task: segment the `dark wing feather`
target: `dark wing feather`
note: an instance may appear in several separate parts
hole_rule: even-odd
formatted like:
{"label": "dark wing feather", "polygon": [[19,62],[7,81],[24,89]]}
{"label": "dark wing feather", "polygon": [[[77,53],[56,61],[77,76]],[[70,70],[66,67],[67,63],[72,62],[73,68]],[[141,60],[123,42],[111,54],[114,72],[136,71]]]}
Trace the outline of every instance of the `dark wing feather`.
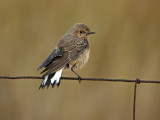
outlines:
{"label": "dark wing feather", "polygon": [[65,67],[66,65],[67,64],[71,61],[76,59],[78,56],[80,54],[85,50],[88,45],[88,42],[84,41],[80,41],[78,42],[76,43],[78,44],[73,45],[71,50],[69,51],[64,51],[62,56],[55,58],[49,66],[40,73],[42,73],[47,72],[42,76],[45,76],[53,73]]}
{"label": "dark wing feather", "polygon": [[39,70],[44,67],[48,67],[53,60],[57,57],[62,56],[63,52],[63,48],[61,47],[59,48],[54,50],[45,60],[40,66],[37,70]]}
{"label": "dark wing feather", "polygon": [[53,62],[45,69],[40,73],[42,73],[47,72],[42,76],[45,76],[53,73],[63,68],[63,66],[64,68],[66,64],[69,63],[70,59],[68,58],[69,54],[69,52],[65,51],[61,57],[58,57],[53,60],[55,61],[51,61]]}

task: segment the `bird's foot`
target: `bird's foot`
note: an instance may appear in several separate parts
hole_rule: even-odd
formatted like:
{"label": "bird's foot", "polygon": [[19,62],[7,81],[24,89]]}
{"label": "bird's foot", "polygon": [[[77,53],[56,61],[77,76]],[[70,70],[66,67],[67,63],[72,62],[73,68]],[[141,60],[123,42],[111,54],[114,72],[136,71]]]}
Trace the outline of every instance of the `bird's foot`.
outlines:
{"label": "bird's foot", "polygon": [[81,84],[82,77],[78,76],[79,84]]}

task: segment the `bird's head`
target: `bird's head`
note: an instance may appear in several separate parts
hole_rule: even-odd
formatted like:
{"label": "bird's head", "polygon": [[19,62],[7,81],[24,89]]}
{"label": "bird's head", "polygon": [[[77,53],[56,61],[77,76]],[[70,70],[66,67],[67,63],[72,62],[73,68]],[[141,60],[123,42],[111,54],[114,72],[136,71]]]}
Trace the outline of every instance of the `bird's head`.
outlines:
{"label": "bird's head", "polygon": [[96,32],[90,32],[90,31],[89,27],[82,23],[78,23],[76,24],[68,30],[67,34],[76,36],[80,38],[89,38],[87,37],[91,34],[94,34]]}

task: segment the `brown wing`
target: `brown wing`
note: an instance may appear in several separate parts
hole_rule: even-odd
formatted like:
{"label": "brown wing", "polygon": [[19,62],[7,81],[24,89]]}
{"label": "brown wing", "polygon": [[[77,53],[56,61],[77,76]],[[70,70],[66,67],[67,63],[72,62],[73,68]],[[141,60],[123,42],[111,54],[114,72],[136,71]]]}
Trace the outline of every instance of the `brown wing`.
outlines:
{"label": "brown wing", "polygon": [[80,40],[78,41],[74,44],[71,45],[71,44],[68,46],[66,46],[62,49],[64,49],[62,56],[56,57],[48,67],[47,65],[47,68],[40,73],[42,73],[47,72],[42,76],[45,76],[53,73],[63,68],[67,64],[71,61],[76,59],[78,56],[78,55],[82,53],[88,45],[88,42],[85,40]]}
{"label": "brown wing", "polygon": [[62,56],[63,52],[63,48],[59,47],[59,48],[54,50],[44,61],[39,67],[37,70],[39,70],[44,67],[47,68],[45,67],[49,66],[52,61],[57,57]]}
{"label": "brown wing", "polygon": [[64,54],[60,57],[55,58],[53,62],[45,69],[40,73],[42,73],[47,72],[42,76],[45,76],[53,73],[63,68],[63,66],[64,68],[66,64],[70,62],[69,61],[68,57],[69,53],[68,52],[64,52]]}

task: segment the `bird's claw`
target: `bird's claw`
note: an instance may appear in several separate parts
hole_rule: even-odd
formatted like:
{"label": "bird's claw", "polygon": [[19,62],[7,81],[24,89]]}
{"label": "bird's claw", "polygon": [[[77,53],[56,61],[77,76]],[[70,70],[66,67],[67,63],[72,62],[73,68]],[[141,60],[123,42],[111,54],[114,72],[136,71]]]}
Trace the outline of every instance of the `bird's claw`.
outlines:
{"label": "bird's claw", "polygon": [[82,78],[79,76],[78,75],[79,84],[81,84],[81,82]]}

